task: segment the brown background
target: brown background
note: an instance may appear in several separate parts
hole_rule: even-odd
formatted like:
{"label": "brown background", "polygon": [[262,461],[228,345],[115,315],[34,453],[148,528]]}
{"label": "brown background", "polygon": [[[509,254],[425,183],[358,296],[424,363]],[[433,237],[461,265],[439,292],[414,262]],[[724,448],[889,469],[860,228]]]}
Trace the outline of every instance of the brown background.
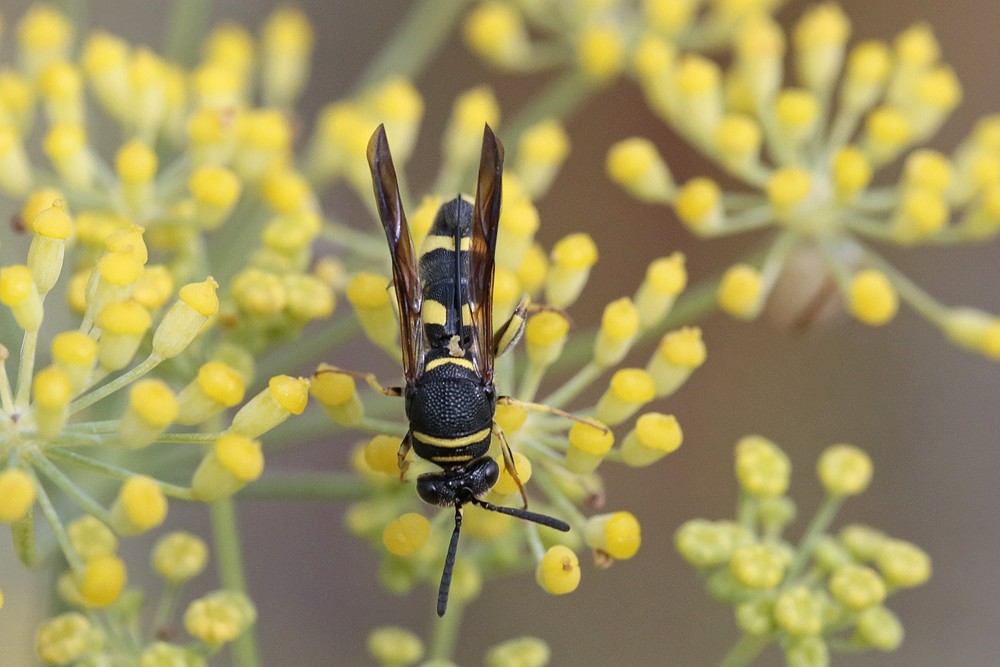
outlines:
{"label": "brown background", "polygon": [[[893,324],[876,330],[848,321],[802,337],[789,337],[761,323],[745,325],[718,316],[703,322],[710,360],[675,398],[657,408],[677,414],[687,435],[683,448],[656,467],[637,471],[605,467],[610,507],[631,509],[643,524],[643,546],[637,558],[601,573],[586,565],[580,590],[558,599],[542,594],[529,576],[492,582],[468,610],[457,659],[463,665],[479,664],[486,647],[515,635],[534,634],[549,640],[555,665],[707,665],[716,663],[736,637],[730,609],[708,600],[697,577],[672,549],[673,530],[688,517],[732,517],[736,494],[730,448],[741,435],[755,432],[770,436],[790,453],[796,472],[791,490],[806,518],[821,498],[812,472],[817,453],[833,442],[852,442],[869,450],[877,466],[872,490],[848,504],[839,521],[864,520],[923,546],[934,558],[935,575],[927,587],[895,596],[890,602],[905,624],[908,639],[896,654],[837,657],[835,665],[985,665],[998,663],[1000,604],[1000,449],[1000,366],[955,349],[922,319],[905,309]],[[261,615],[259,631],[265,665],[365,665],[364,638],[373,626],[398,623],[427,636],[432,616],[431,592],[423,588],[402,599],[386,593],[375,583],[377,562],[370,550],[342,530],[342,506],[316,503],[252,504],[242,510],[248,572]],[[695,242],[665,209],[640,206],[603,178],[603,157],[612,142],[632,134],[646,134],[662,147],[678,180],[713,170],[651,116],[633,86],[624,83],[602,92],[568,122],[574,150],[552,193],[540,203],[543,223],[539,236],[547,245],[569,230],[586,229],[596,237],[602,252],[587,299],[572,313],[581,322],[594,322],[605,302],[633,291],[639,266],[674,249],[685,250],[693,282],[740,258],[752,240],[746,237],[711,243]],[[980,115],[1000,110],[1000,48],[996,39],[1000,13],[994,0],[921,0],[868,2],[844,1],[856,38],[890,38],[914,21],[927,19],[934,27],[945,56],[965,86],[965,100],[932,145],[950,151]],[[308,123],[322,104],[345,94],[410,3],[302,1],[318,34],[313,78],[301,108]],[[440,130],[454,94],[485,79],[494,86],[508,118],[544,80],[491,73],[453,41],[416,82],[428,102],[420,146],[426,165],[411,165],[414,185],[428,182],[436,164]],[[892,261],[941,300],[999,312],[997,244],[971,248],[889,251]],[[0,538],[0,582],[9,597],[0,617],[0,665],[32,664],[22,651],[37,620],[26,609],[25,594],[44,604],[44,580],[14,565],[6,536]],[[89,22],[135,41],[161,45],[168,3],[93,2]],[[342,469],[348,437],[332,436],[330,441],[268,464]],[[256,27],[275,4],[228,1],[215,4],[214,16]],[[186,508],[174,504],[169,526],[207,526],[202,508]],[[11,49],[13,24],[26,3],[4,2],[6,52]],[[136,575],[148,552],[148,541],[132,540],[127,551]],[[329,211],[359,211],[347,193],[326,200]],[[804,2],[793,2],[779,14],[786,26],[799,15]],[[781,664],[777,652],[768,654],[761,664]]]}

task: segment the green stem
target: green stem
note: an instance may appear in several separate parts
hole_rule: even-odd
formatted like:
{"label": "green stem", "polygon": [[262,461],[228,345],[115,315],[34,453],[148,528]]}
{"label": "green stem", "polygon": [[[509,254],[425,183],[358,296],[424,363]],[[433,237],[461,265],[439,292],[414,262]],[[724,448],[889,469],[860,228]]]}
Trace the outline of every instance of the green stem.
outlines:
{"label": "green stem", "polygon": [[39,471],[82,509],[107,524],[111,523],[110,512],[90,496],[36,449],[29,453],[29,458],[35,469]]}
{"label": "green stem", "polygon": [[793,582],[805,566],[812,555],[817,540],[825,533],[843,502],[843,498],[827,495],[806,530],[796,550],[796,554],[786,573],[785,582]]}
{"label": "green stem", "polygon": [[76,413],[90,406],[109,395],[133,382],[149,372],[164,360],[159,355],[152,353],[144,361],[114,380],[83,396],[70,404],[68,410],[71,415]]}
{"label": "green stem", "polygon": [[530,402],[534,400],[539,388],[547,367],[528,362],[528,366],[522,380],[517,397],[521,400]]}
{"label": "green stem", "polygon": [[355,500],[367,497],[371,494],[371,488],[367,482],[358,475],[330,473],[277,473],[270,474],[251,484],[241,491],[239,496],[241,500],[276,500],[280,501],[293,500]]}
{"label": "green stem", "polygon": [[743,667],[752,663],[770,642],[770,638],[766,636],[761,636],[743,635],[727,654],[720,663],[720,667]]}
{"label": "green stem", "polygon": [[589,362],[582,368],[561,387],[540,402],[553,407],[560,408],[577,396],[604,372],[604,368],[592,362]]}
{"label": "green stem", "polygon": [[443,617],[436,618],[431,642],[430,658],[440,660],[452,661],[459,636],[459,631],[464,613],[464,604],[453,600],[449,606],[448,611]]}
{"label": "green stem", "polygon": [[[111,477],[115,479],[125,480],[135,475],[134,471],[118,466],[102,462],[66,449],[54,448],[46,448],[46,456],[62,460]],[[172,484],[159,480],[155,480],[166,495],[175,498],[185,500],[195,500],[189,488]]]}
{"label": "green stem", "polygon": [[46,520],[50,526],[70,567],[77,573],[82,573],[84,569],[84,563],[76,551],[54,506],[40,481],[32,474],[36,493],[36,500]]}
{"label": "green stem", "polygon": [[198,433],[190,432],[188,433],[164,433],[157,436],[155,442],[160,443],[173,443],[204,444],[211,443],[219,439],[225,432],[205,433]]}
{"label": "green stem", "polygon": [[33,509],[29,509],[25,516],[11,524],[11,533],[14,550],[20,561],[27,567],[34,567],[38,562],[38,556],[36,546]]}
{"label": "green stem", "polygon": [[[212,503],[210,507],[214,540],[220,580],[223,588],[247,594],[247,590],[235,506],[231,497]],[[258,667],[260,663],[254,627],[250,626],[232,644],[233,664],[240,667]]]}
{"label": "green stem", "polygon": [[38,336],[38,329],[25,332],[22,343],[15,401],[16,406],[22,408],[27,406],[33,373]]}
{"label": "green stem", "polygon": [[412,78],[422,70],[453,32],[453,27],[469,0],[423,0],[415,5],[390,39],[386,41],[354,86],[354,93],[359,93],[369,86],[392,75]]}
{"label": "green stem", "polygon": [[173,615],[181,586],[167,583],[157,605],[153,623],[154,632],[159,632],[168,626]]}

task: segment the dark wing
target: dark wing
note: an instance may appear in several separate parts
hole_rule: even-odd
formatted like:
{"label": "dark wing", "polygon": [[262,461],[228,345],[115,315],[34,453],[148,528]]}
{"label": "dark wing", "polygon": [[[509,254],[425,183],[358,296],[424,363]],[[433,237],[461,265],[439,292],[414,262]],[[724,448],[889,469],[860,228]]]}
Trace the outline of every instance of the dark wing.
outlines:
{"label": "dark wing", "polygon": [[479,373],[485,381],[493,381],[493,350],[492,297],[495,262],[495,251],[501,204],[502,176],[504,148],[487,123],[484,129],[483,141],[477,188],[473,212],[469,282],[469,300],[472,312],[473,330],[478,350]]}
{"label": "dark wing", "polygon": [[402,352],[405,378],[408,384],[412,384],[418,375],[421,356],[418,339],[421,334],[419,321],[422,295],[416,258],[409,230],[401,202],[397,178],[383,125],[379,124],[368,143],[367,154],[372,173],[375,198],[379,214],[388,242],[391,255],[395,291],[399,308]]}

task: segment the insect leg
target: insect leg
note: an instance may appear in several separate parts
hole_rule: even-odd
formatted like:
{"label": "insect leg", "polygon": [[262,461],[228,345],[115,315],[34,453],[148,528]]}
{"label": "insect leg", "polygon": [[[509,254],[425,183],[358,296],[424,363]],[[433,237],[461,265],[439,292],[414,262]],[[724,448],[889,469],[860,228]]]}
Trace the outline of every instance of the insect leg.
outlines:
{"label": "insect leg", "polygon": [[405,475],[409,467],[410,463],[406,458],[412,447],[412,431],[408,430],[401,442],[397,455],[397,462],[400,473],[400,481],[404,481]]}
{"label": "insect leg", "polygon": [[494,348],[493,352],[494,358],[501,355],[516,344],[523,335],[528,316],[529,304],[529,298],[525,295],[517,305],[510,317],[497,331],[494,337]]}
{"label": "insect leg", "polygon": [[526,493],[522,483],[517,473],[515,464],[511,450],[502,429],[498,424],[494,422],[493,429],[493,433],[497,435],[501,445],[501,450],[503,455],[505,470],[514,480],[522,497],[523,505],[522,509],[527,509],[528,505],[528,501]]}
{"label": "insect leg", "polygon": [[401,397],[403,394],[403,387],[390,387],[382,386],[378,381],[375,373],[365,373],[347,370],[327,364],[321,364],[313,375],[318,375],[322,373],[337,373],[353,377],[364,380],[374,390],[387,396],[396,397]]}
{"label": "insect leg", "polygon": [[607,427],[595,421],[579,417],[563,410],[543,404],[523,401],[509,396],[502,396],[498,398],[498,404],[509,405],[523,409],[527,411],[557,415],[589,426],[606,433],[610,430]]}

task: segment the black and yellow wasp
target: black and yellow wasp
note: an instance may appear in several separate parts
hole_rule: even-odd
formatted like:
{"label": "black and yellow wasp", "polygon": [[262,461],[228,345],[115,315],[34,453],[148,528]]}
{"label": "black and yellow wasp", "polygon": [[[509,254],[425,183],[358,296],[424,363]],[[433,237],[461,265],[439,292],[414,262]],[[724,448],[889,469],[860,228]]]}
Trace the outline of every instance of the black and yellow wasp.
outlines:
{"label": "black and yellow wasp", "polygon": [[441,467],[441,471],[419,475],[416,484],[418,495],[428,504],[455,508],[455,525],[445,561],[438,594],[437,614],[445,614],[461,525],[463,505],[470,504],[568,532],[570,526],[563,521],[524,509],[497,506],[482,499],[495,485],[500,475],[499,465],[487,453],[494,433],[500,441],[506,469],[520,486],[510,450],[494,417],[498,400],[514,402],[505,396],[498,399],[494,381],[494,357],[515,341],[526,322],[524,303],[495,334],[492,319],[492,296],[501,193],[504,148],[489,126],[485,125],[475,204],[468,204],[460,195],[441,206],[418,255],[414,252],[384,127],[379,125],[367,146],[376,202],[392,258],[393,282],[398,303],[405,388],[381,388],[387,395],[404,396],[409,428],[397,454],[401,472],[405,472],[407,452],[412,448],[416,455]]}

